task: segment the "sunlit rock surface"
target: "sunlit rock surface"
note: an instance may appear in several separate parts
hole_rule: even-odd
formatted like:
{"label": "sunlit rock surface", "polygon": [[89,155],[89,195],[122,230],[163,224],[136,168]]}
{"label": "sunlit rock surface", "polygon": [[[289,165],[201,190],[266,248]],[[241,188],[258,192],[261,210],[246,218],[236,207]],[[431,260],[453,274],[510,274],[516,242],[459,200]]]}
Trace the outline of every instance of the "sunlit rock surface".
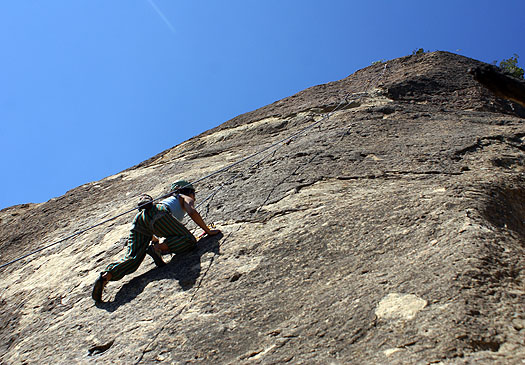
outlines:
{"label": "sunlit rock surface", "polygon": [[[520,363],[525,360],[525,223],[525,146],[524,107],[495,97],[466,72],[481,62],[441,51],[397,59],[365,68],[342,80],[314,87],[255,111],[237,117],[114,176],[79,187],[45,203],[14,206],[0,211],[0,264],[133,208],[141,192],[160,197],[174,179],[196,180],[280,141],[275,147],[197,184],[197,203],[223,185],[213,198],[200,206],[201,214],[223,231],[223,236],[203,239],[194,253],[172,259],[166,267],[156,268],[148,256],[137,272],[107,286],[103,305],[96,306],[90,296],[93,283],[104,266],[122,257],[133,212],[2,269],[0,276],[0,360],[1,364],[70,363],[124,364],[183,363],[270,364],[280,363],[373,364],[435,363],[452,364],[483,363]],[[292,140],[285,138],[318,121],[322,122]]]}

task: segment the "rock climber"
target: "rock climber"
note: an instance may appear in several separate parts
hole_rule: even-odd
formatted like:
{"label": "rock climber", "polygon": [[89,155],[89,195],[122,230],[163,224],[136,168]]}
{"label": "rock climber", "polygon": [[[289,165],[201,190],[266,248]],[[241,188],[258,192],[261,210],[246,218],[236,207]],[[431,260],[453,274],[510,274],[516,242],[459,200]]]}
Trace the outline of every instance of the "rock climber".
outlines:
{"label": "rock climber", "polygon": [[[192,184],[184,180],[178,180],[171,185],[169,196],[158,203],[154,204],[150,196],[144,195],[139,204],[139,213],[134,217],[132,227],[128,239],[126,256],[121,260],[108,265],[95,282],[92,293],[92,298],[97,302],[102,302],[102,295],[105,285],[110,281],[116,281],[137,270],[147,253],[151,256],[158,267],[166,265],[161,256],[168,253],[179,254],[188,252],[195,248],[197,241],[193,235],[182,223],[185,214],[189,215],[192,220],[208,235],[220,234],[219,230],[209,228],[195,208],[195,190]],[[165,240],[161,243],[159,238],[164,236]]]}

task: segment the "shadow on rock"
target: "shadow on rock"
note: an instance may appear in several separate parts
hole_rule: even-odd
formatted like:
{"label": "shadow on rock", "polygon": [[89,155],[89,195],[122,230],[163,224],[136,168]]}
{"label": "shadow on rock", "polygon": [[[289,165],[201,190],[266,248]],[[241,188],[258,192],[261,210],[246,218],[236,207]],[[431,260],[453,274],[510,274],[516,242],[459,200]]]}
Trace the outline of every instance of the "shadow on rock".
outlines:
{"label": "shadow on rock", "polygon": [[165,266],[160,268],[156,268],[133,278],[128,283],[124,284],[115,297],[114,301],[110,302],[97,303],[96,307],[112,312],[121,306],[134,300],[144,289],[150,282],[166,279],[177,279],[183,291],[191,289],[195,284],[201,273],[201,256],[208,252],[212,252],[216,255],[220,255],[219,248],[219,242],[223,235],[222,233],[214,236],[207,236],[199,240],[196,249],[188,253],[174,256],[170,262]]}

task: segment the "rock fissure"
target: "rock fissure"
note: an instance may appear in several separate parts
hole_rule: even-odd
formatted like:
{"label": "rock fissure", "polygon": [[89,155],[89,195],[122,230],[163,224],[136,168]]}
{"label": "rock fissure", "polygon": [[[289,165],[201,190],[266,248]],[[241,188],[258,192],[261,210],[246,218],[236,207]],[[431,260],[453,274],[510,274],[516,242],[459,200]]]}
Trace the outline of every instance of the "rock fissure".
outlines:
{"label": "rock fissure", "polygon": [[455,152],[454,154],[456,158],[460,158],[466,154],[476,152],[497,142],[505,144],[509,146],[517,149],[521,151],[525,151],[525,146],[523,142],[523,134],[517,134],[515,135],[507,136],[499,135],[491,136],[487,136],[480,138],[473,144]]}

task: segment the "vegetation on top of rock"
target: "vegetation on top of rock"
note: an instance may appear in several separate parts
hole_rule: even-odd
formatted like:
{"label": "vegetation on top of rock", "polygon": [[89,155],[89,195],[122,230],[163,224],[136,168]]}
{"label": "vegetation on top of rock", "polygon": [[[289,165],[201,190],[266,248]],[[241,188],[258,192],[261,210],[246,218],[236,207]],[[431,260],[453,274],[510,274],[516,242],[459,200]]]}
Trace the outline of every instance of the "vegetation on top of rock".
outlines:
{"label": "vegetation on top of rock", "polygon": [[418,48],[420,49],[416,49],[412,51],[412,55],[417,55],[426,53],[428,51],[426,51],[422,48]]}
{"label": "vegetation on top of rock", "polygon": [[519,56],[516,54],[513,55],[515,56],[508,59],[505,59],[500,62],[499,67],[504,73],[509,75],[520,79],[524,79],[524,70],[518,66],[518,60]]}

